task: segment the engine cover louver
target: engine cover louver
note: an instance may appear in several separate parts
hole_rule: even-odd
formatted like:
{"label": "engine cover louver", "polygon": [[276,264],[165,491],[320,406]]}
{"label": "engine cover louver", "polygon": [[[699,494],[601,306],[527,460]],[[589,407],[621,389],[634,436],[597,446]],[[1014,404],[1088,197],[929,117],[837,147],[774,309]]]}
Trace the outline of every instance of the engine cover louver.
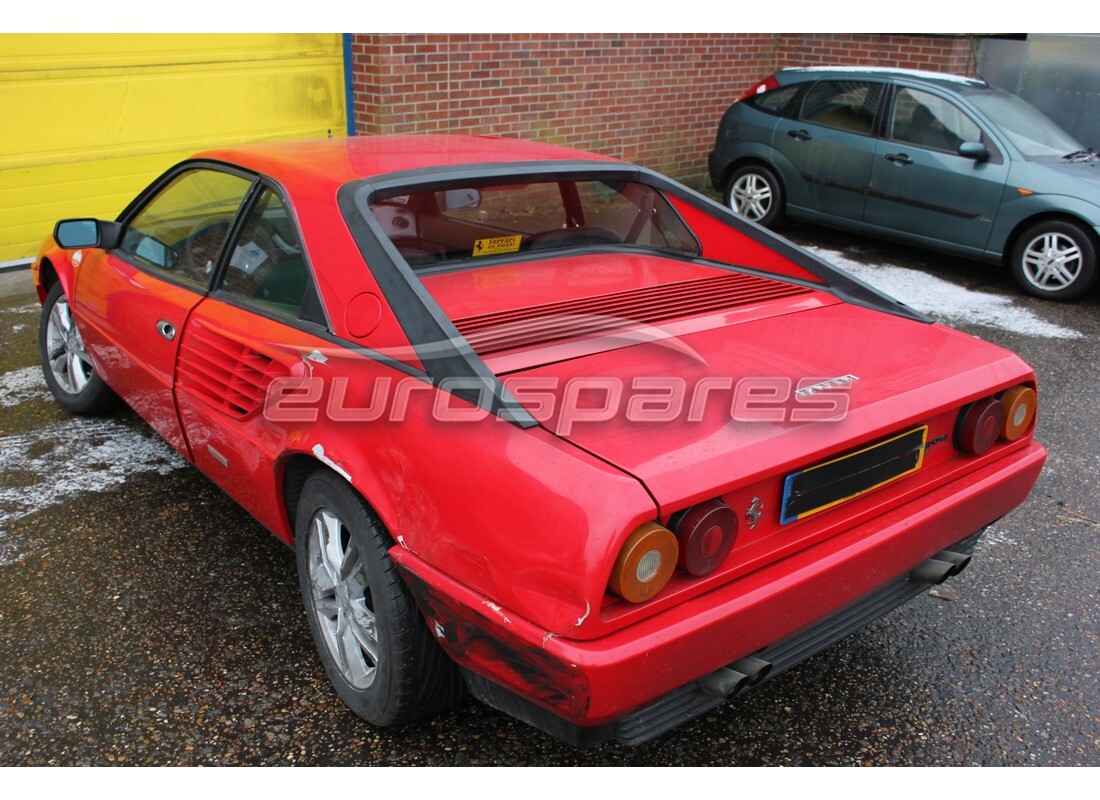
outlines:
{"label": "engine cover louver", "polygon": [[236,419],[243,419],[255,413],[262,407],[268,386],[274,378],[288,375],[288,370],[281,364],[247,346],[219,334],[200,324],[191,325],[182,343],[178,365],[178,386],[212,407]]}
{"label": "engine cover louver", "polygon": [[718,312],[731,308],[809,293],[812,289],[746,274],[735,273],[709,278],[673,283],[455,319],[454,323],[476,352],[482,355],[555,341],[593,335],[640,325],[651,325],[700,314]]}

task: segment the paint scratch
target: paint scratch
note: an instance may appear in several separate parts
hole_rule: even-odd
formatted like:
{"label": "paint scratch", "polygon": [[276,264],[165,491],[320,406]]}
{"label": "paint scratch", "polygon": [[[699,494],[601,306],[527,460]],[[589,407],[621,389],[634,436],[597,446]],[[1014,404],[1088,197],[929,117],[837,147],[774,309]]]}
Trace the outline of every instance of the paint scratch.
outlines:
{"label": "paint scratch", "polygon": [[321,461],[338,473],[351,484],[352,480],[351,475],[338,464],[326,455],[323,445],[317,444],[312,449],[312,453]]}
{"label": "paint scratch", "polygon": [[578,618],[575,624],[576,628],[577,627],[581,626],[591,613],[591,607],[590,603],[586,599],[586,610],[582,616]]}

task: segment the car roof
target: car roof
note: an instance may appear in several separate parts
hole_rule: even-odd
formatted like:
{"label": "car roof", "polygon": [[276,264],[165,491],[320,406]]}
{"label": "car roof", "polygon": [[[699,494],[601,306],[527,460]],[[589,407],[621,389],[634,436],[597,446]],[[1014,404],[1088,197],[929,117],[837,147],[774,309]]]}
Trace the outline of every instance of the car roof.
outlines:
{"label": "car roof", "polygon": [[300,141],[253,143],[204,151],[194,157],[234,164],[266,175],[286,185],[337,186],[359,179],[366,179],[412,170],[453,167],[457,165],[560,161],[591,161],[597,164],[618,161],[609,157],[551,144],[490,136],[427,134],[421,135],[359,136]]}
{"label": "car roof", "polygon": [[901,78],[939,86],[957,91],[961,89],[987,89],[991,87],[984,80],[960,75],[922,70],[852,65],[797,67],[780,69],[775,73],[776,79],[782,84],[798,80],[816,80],[826,77],[868,77]]}

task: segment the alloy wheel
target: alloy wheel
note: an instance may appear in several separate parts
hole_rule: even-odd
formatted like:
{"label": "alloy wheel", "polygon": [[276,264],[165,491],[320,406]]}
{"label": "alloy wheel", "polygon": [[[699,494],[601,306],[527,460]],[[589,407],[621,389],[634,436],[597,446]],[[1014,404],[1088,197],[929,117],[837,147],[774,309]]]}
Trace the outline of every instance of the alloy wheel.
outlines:
{"label": "alloy wheel", "polygon": [[1057,232],[1048,232],[1034,238],[1025,249],[1023,256],[1023,270],[1026,277],[1033,285],[1045,290],[1059,289],[1070,285],[1078,278],[1082,265],[1082,252],[1076,241],[1067,235]]}
{"label": "alloy wheel", "polygon": [[64,391],[74,395],[79,394],[87,385],[95,373],[90,359],[85,350],[84,342],[74,321],[67,301],[62,295],[54,304],[47,321],[46,340],[47,359],[52,373],[58,384]]}
{"label": "alloy wheel", "polygon": [[732,209],[737,213],[755,222],[764,219],[771,209],[774,199],[771,187],[764,177],[755,173],[746,173],[735,180],[731,187],[730,194],[730,202]]}
{"label": "alloy wheel", "polygon": [[332,511],[322,508],[314,514],[309,526],[309,580],[313,598],[313,609],[327,648],[342,676],[349,685],[360,690],[371,686],[376,676],[380,653],[377,624],[372,602],[365,563],[354,540],[343,523]]}

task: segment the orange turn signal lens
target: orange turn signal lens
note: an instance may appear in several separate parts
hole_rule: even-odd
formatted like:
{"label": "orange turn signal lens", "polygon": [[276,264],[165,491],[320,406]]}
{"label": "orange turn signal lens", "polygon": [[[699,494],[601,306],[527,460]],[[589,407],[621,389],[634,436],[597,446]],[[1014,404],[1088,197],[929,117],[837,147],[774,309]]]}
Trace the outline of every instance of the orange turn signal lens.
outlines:
{"label": "orange turn signal lens", "polygon": [[1029,387],[1021,385],[1007,390],[1002,396],[1000,400],[1006,411],[1006,417],[1001,434],[1002,438],[1008,441],[1014,441],[1020,438],[1029,428],[1036,412],[1037,400],[1035,391]]}
{"label": "orange turn signal lens", "polygon": [[615,594],[632,603],[640,603],[651,599],[667,584],[675,569],[678,556],[678,545],[676,537],[670,530],[655,522],[650,522],[642,525],[629,536],[620,552],[613,568],[609,582],[609,589]]}

